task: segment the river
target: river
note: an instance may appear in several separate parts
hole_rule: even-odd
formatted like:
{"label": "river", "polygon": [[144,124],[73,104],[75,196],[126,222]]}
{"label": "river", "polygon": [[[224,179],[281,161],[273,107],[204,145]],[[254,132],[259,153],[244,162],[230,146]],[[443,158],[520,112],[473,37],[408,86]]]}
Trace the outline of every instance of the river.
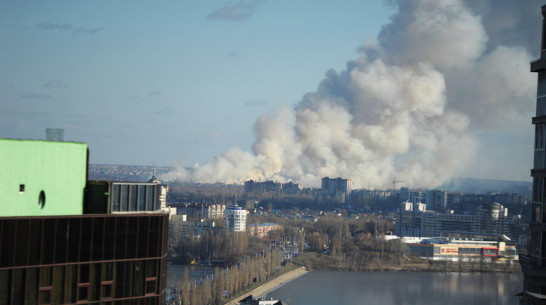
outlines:
{"label": "river", "polygon": [[214,272],[214,267],[197,266],[179,265],[169,264],[167,274],[167,287],[169,287],[175,283],[182,283],[183,279],[184,270],[187,268],[190,279],[193,280],[198,281],[208,276],[210,277]]}
{"label": "river", "polygon": [[287,302],[291,305],[324,305],[341,304],[345,305],[378,304],[384,305],[437,304],[470,305],[474,304],[487,305],[518,304],[518,298],[514,295],[522,291],[523,274],[501,273],[451,273],[429,272],[348,272],[316,271],[307,274],[284,285],[270,292],[267,296]]}

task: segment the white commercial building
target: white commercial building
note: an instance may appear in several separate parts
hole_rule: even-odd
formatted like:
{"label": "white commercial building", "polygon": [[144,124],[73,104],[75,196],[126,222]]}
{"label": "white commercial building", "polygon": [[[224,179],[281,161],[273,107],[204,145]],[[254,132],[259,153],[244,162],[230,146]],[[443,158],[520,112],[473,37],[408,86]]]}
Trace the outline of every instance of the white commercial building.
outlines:
{"label": "white commercial building", "polygon": [[229,230],[233,232],[244,232],[246,228],[246,223],[247,211],[241,207],[237,206],[228,206],[224,211],[224,229]]}

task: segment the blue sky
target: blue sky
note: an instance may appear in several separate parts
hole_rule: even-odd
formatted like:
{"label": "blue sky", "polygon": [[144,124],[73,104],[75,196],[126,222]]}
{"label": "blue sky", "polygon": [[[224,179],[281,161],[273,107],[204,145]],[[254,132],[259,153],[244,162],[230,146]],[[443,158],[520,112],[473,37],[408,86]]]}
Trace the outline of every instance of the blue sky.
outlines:
{"label": "blue sky", "polygon": [[287,1],[173,1],[151,2],[121,1],[0,1],[0,137],[42,139],[47,127],[65,128],[65,140],[88,142],[90,149],[90,162],[95,163],[146,164],[169,165],[175,163],[187,165],[209,161],[226,149],[236,146],[248,151],[253,140],[252,127],[258,115],[297,103],[305,93],[315,90],[328,69],[342,70],[347,61],[358,57],[357,48],[367,42],[374,42],[382,25],[395,10],[380,1]]}

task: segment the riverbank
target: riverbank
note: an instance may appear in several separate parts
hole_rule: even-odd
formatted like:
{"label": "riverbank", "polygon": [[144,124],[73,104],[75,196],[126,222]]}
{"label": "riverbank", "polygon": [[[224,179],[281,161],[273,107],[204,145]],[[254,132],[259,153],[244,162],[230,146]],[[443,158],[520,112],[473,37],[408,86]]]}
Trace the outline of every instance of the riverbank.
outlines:
{"label": "riverbank", "polygon": [[384,261],[379,260],[356,262],[333,256],[314,253],[305,253],[298,258],[298,263],[306,266],[308,270],[331,271],[379,271],[386,272],[391,271],[414,272],[483,272],[488,273],[492,272],[505,273],[521,273],[521,267],[518,261],[506,261],[502,262],[494,261],[465,261],[431,260],[408,256],[404,256],[397,260]]}
{"label": "riverbank", "polygon": [[246,293],[241,295],[227,303],[224,305],[238,305],[240,299],[244,298],[250,295],[257,297],[261,296],[274,289],[309,272],[306,267],[299,267],[299,268],[289,271],[269,281]]}

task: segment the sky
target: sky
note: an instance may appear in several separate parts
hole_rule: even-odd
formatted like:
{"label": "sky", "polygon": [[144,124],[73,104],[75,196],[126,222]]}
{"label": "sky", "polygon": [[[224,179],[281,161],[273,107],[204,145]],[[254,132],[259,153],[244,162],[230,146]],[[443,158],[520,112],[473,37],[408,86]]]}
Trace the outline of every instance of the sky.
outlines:
{"label": "sky", "polygon": [[253,141],[252,126],[258,115],[278,107],[295,104],[303,94],[315,88],[329,68],[342,68],[347,60],[356,56],[358,46],[373,39],[394,9],[379,2],[348,1],[341,7],[334,1],[258,1],[242,2],[248,7],[230,12],[230,3],[223,1],[166,1],[162,3],[123,1],[2,1],[0,13],[0,71],[0,138],[42,139],[45,135],[45,127],[64,128],[65,140],[87,142],[90,148],[90,163],[101,163],[170,165],[174,162],[187,165],[212,160],[215,155],[233,146],[248,149]]}
{"label": "sky", "polygon": [[[305,103],[306,93],[318,92],[330,69],[341,75],[349,63],[370,52],[378,42],[388,51],[387,43],[377,39],[385,24],[392,23],[398,9],[396,1],[285,1],[281,0],[217,1],[171,1],[153,2],[131,1],[0,1],[0,138],[43,139],[47,127],[64,128],[65,140],[89,143],[91,163],[189,166],[218,162],[218,156],[234,147],[256,153],[256,120]],[[523,107],[525,122],[507,120],[505,124],[468,128],[476,143],[476,153],[463,164],[458,164],[457,176],[530,181],[533,130],[530,121],[533,99]],[[476,6],[470,8],[490,31],[486,8]],[[538,5],[529,20],[529,26],[541,27],[540,10]],[[496,34],[488,32],[490,45]],[[412,159],[406,154],[394,159]],[[382,39],[390,38],[383,30]]]}

